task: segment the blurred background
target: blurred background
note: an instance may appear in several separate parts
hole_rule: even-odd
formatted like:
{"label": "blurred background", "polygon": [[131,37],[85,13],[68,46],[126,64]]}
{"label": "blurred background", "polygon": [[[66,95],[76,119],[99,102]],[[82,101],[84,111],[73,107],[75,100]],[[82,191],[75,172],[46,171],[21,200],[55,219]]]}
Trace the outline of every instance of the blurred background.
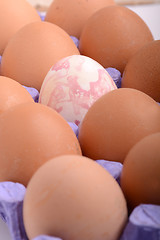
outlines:
{"label": "blurred background", "polygon": [[[137,4],[141,4],[144,3],[142,4],[155,3],[160,3],[160,0],[116,0],[114,1],[118,4],[135,4],[133,5]],[[29,2],[34,6],[44,6],[46,7],[50,5],[53,0],[26,0]]]}
{"label": "blurred background", "polygon": [[[126,6],[138,14],[146,23],[150,29],[152,33],[155,40],[156,40],[160,39],[160,32],[159,28],[160,22],[160,0],[115,0],[115,1],[118,5],[122,5]],[[39,11],[45,12],[49,6],[54,0],[26,0],[31,4]]]}

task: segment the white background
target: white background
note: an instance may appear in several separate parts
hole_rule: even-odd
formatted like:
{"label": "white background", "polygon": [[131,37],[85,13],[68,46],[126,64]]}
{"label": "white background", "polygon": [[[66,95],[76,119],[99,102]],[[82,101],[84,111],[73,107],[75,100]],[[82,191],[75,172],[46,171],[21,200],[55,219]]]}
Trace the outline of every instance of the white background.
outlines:
{"label": "white background", "polygon": [[[146,23],[150,29],[152,33],[155,40],[156,40],[160,39],[160,4],[148,4],[146,5],[131,5],[126,7],[128,7],[132,10],[136,12]],[[11,240],[11,239],[9,231],[7,227],[0,218],[0,240]]]}
{"label": "white background", "polygon": [[150,29],[152,33],[155,40],[160,40],[160,4],[149,4],[145,5],[144,4],[140,5],[134,5],[126,6],[135,12],[143,19]]}

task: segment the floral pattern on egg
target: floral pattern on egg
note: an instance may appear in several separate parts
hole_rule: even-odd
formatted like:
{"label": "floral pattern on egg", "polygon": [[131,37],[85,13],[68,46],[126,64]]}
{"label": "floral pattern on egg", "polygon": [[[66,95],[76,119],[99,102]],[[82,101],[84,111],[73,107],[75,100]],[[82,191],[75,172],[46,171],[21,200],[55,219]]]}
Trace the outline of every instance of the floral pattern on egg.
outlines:
{"label": "floral pattern on egg", "polygon": [[76,123],[78,126],[83,119],[86,113],[93,103],[100,97],[106,93],[117,88],[112,78],[107,72],[99,63],[92,59],[88,57],[81,55],[73,55],[68,57],[64,58],[59,61],[54,65],[52,67],[46,76],[41,87],[39,99],[39,103],[49,106],[55,110],[64,117],[67,121]]}

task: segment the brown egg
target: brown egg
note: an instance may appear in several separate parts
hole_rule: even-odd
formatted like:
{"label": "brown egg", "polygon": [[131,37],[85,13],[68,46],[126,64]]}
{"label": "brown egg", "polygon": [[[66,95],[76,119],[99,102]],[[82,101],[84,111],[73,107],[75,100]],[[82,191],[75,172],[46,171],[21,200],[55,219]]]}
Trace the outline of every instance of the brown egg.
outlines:
{"label": "brown egg", "polygon": [[117,69],[122,73],[129,59],[142,47],[149,42],[153,41],[153,37],[148,27],[142,19],[134,12],[126,7],[116,5],[106,7],[98,11],[88,19],[81,33],[79,47],[81,54],[88,56],[99,62],[105,68],[109,67],[113,67]]}
{"label": "brown egg", "polygon": [[80,54],[76,46],[73,41],[70,37],[64,30],[57,26],[51,23],[45,22],[35,22],[29,24],[25,26],[15,34],[11,40],[8,44],[3,54],[1,66],[1,74],[8,77],[12,78],[26,86],[34,87],[38,90],[40,90],[41,85],[46,75],[52,66],[59,60],[64,57],[75,54]]}
{"label": "brown egg", "polygon": [[68,1],[64,0],[54,0],[48,9],[46,14],[45,21],[51,22],[55,24],[56,24],[62,28],[70,35],[72,35],[78,38],[80,37],[80,35],[85,23],[90,16],[98,10],[109,5],[115,5],[114,0],[93,0],[89,1],[83,0],[79,1],[71,0]]}
{"label": "brown egg", "polygon": [[32,97],[26,89],[20,84],[14,80],[3,76],[0,76],[0,114],[2,113],[11,107],[16,105],[19,104],[29,102],[34,102],[33,98]]}
{"label": "brown egg", "polygon": [[50,108],[46,106],[36,103],[26,103],[17,105],[11,108],[0,115],[0,181],[10,181],[22,183],[26,186],[29,180],[33,174],[40,166],[51,158],[54,157],[65,154],[77,154],[81,155],[80,147],[76,136],[73,131],[69,125],[57,112]]}
{"label": "brown egg", "polygon": [[150,97],[144,93],[138,90],[126,88],[121,88],[112,91],[106,94],[97,100],[91,107],[86,114],[83,120],[79,130],[79,140],[83,154],[93,159],[102,159],[116,161],[123,163],[125,157],[134,144],[144,137],[155,132],[160,131],[160,106]]}
{"label": "brown egg", "polygon": [[123,190],[129,205],[132,208],[140,204],[155,204],[160,205],[160,132],[148,136],[144,138],[132,147],[125,159],[121,175],[121,181],[120,179],[122,190]]}
{"label": "brown egg", "polygon": [[159,102],[160,102],[160,40],[156,40],[150,43],[149,43],[142,48],[130,59],[125,68],[124,73],[122,79],[122,87],[126,87],[133,88],[140,90],[144,92],[150,96],[155,100]]}
{"label": "brown egg", "polygon": [[1,55],[0,57],[0,76],[1,74]]}
{"label": "brown egg", "polygon": [[0,42],[0,54],[1,56],[8,42],[13,35],[21,28],[27,24],[36,21],[41,21],[40,17],[36,10],[25,0],[0,0],[0,7],[1,11],[0,18],[0,37],[1,35]]}
{"label": "brown egg", "polygon": [[28,185],[24,201],[23,209],[24,223],[29,239],[32,239],[37,236],[45,234],[46,235],[58,237],[64,240],[105,240],[107,239],[118,240],[127,220],[127,211],[126,202],[119,185],[111,175],[103,168],[95,162],[90,159],[80,156],[68,155],[70,156],[60,156],[49,161],[40,168],[38,170],[34,175]]}

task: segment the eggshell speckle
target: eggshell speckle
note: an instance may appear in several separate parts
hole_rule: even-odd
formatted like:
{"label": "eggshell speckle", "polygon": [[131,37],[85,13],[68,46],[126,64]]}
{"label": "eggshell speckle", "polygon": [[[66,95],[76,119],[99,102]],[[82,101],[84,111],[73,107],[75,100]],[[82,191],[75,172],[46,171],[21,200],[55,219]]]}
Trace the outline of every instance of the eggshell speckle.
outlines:
{"label": "eggshell speckle", "polygon": [[126,7],[122,6],[114,5],[116,6],[109,6],[99,10],[90,17],[86,22],[81,34],[80,39],[79,47],[81,54],[88,56],[94,59],[100,63],[105,68],[109,67],[113,67],[117,69],[122,73],[129,59],[142,47],[149,42],[153,41],[153,37],[148,27],[144,21],[134,12]]}
{"label": "eggshell speckle", "polygon": [[133,208],[140,204],[155,204],[160,205],[160,147],[160,131],[150,135],[144,138],[132,147],[125,159],[123,167],[121,174],[121,186],[130,207]]}
{"label": "eggshell speckle", "polygon": [[24,219],[24,223],[28,237],[31,239],[39,235],[45,235],[59,237],[64,240],[105,240],[107,239],[118,240],[127,220],[127,211],[126,202],[119,185],[111,175],[103,168],[98,164],[90,159],[80,156],[67,155],[69,156],[60,156],[49,161],[40,168],[37,171],[29,182],[24,200],[23,215]]}
{"label": "eggshell speckle", "polygon": [[150,97],[146,94],[138,90],[133,89],[129,88],[121,88],[109,92],[98,99],[90,108],[86,114],[79,129],[79,134],[78,138],[84,155],[93,159],[103,159],[115,161],[123,162],[128,152],[134,144],[144,137],[153,133],[160,131],[160,106]]}
{"label": "eggshell speckle", "polygon": [[117,88],[114,82],[110,76],[107,72],[99,63],[88,57],[80,55],[73,55],[62,59],[55,64],[48,73],[43,82],[40,92],[39,102],[53,108],[64,117],[67,121],[74,122],[78,125],[82,120],[84,116],[90,107],[99,97],[108,92]]}
{"label": "eggshell speckle", "polygon": [[65,154],[81,154],[81,150],[76,136],[69,125],[57,112],[50,108],[46,106],[36,103],[26,103],[17,105],[9,109],[0,115],[0,181],[10,181],[17,182],[21,183],[26,186],[29,180],[33,174],[40,166],[51,158],[54,157]]}

